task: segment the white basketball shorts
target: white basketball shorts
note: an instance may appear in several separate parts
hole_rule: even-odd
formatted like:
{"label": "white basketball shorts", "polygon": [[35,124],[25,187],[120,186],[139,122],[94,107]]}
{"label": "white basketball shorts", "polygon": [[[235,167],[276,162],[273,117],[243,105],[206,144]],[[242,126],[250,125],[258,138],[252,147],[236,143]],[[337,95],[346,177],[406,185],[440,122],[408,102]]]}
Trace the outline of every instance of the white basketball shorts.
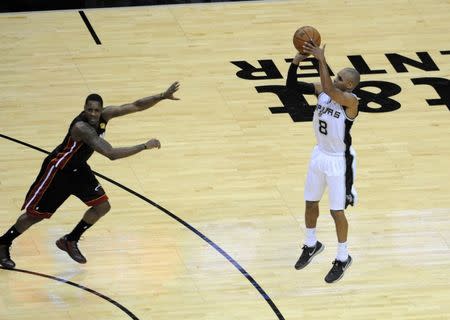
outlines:
{"label": "white basketball shorts", "polygon": [[356,170],[356,154],[352,146],[346,155],[326,153],[315,146],[313,150],[307,174],[304,192],[304,197],[306,201],[320,201],[327,186],[330,205],[330,210],[343,210],[349,205],[355,205],[357,201],[357,194],[354,185]]}

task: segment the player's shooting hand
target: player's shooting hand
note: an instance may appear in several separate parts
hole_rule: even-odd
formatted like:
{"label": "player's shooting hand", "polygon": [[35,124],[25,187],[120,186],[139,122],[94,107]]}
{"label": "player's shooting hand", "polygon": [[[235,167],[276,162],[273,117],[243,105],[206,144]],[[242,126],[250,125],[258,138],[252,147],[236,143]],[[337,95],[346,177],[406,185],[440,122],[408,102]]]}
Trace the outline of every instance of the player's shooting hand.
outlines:
{"label": "player's shooting hand", "polygon": [[322,60],[322,62],[325,58],[325,55],[324,55],[326,44],[321,48],[313,43],[309,42],[305,42],[305,43],[303,46],[303,51],[308,54],[312,54],[317,60]]}
{"label": "player's shooting hand", "polygon": [[156,148],[160,149],[161,147],[160,141],[156,139],[151,139],[145,143],[146,149],[151,149]]}
{"label": "player's shooting hand", "polygon": [[177,91],[178,91],[180,85],[178,81],[177,81],[170,85],[169,88],[163,93],[162,97],[165,99],[176,100],[180,100],[180,99],[173,96],[173,94]]}

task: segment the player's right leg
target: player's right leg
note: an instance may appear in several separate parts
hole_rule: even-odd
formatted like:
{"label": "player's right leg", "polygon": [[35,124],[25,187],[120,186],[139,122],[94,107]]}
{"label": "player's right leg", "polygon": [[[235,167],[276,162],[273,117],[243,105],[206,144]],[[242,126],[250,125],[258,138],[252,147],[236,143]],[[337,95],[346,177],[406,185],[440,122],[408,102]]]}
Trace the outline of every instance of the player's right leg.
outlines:
{"label": "player's right leg", "polygon": [[319,213],[319,202],[326,188],[326,176],[319,170],[320,154],[316,148],[313,152],[310,163],[306,180],[304,192],[305,202],[305,220],[306,234],[304,243],[301,254],[295,265],[296,270],[302,269],[308,265],[316,255],[323,251],[324,247],[321,242],[317,241],[316,234],[316,226]]}
{"label": "player's right leg", "polygon": [[46,218],[50,218],[60,205],[66,200],[69,195],[65,189],[61,186],[61,182],[65,179],[63,174],[50,162],[46,160],[43,164],[41,170],[36,179],[29,189],[22,208],[25,211],[19,217],[16,222],[4,235],[0,237],[0,265],[6,268],[12,269],[16,266],[10,255],[10,248],[14,239],[15,239],[23,233],[30,227]]}
{"label": "player's right leg", "polygon": [[13,241],[30,227],[36,223],[40,222],[44,218],[35,217],[30,215],[26,213],[20,215],[15,224],[0,237],[0,265],[8,269],[13,269],[15,266],[15,262],[11,259],[10,252],[10,248]]}
{"label": "player's right leg", "polygon": [[306,235],[304,244],[302,248],[302,252],[300,256],[295,265],[295,269],[299,270],[302,269],[308,265],[316,255],[323,251],[324,246],[321,242],[317,240],[316,235],[316,227],[317,221],[319,214],[319,201],[306,201],[305,208],[305,215]]}

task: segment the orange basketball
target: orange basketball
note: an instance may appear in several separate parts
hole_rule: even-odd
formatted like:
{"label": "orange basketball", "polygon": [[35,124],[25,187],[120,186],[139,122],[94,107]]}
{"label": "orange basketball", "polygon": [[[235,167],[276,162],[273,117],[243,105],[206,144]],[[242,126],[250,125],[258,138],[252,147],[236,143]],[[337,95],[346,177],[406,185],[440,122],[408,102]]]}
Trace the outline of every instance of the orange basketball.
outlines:
{"label": "orange basketball", "polygon": [[296,30],[293,37],[293,43],[295,47],[301,54],[305,54],[303,51],[303,44],[308,41],[312,43],[313,42],[318,46],[320,45],[321,41],[321,37],[319,32],[314,27],[310,26],[303,26]]}

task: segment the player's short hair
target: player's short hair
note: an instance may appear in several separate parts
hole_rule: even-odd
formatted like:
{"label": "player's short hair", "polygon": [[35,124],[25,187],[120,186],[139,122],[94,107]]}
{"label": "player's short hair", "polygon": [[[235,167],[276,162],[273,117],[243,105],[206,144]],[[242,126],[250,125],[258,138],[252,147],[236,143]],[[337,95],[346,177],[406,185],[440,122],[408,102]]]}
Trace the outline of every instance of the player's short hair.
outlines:
{"label": "player's short hair", "polygon": [[344,70],[350,75],[351,80],[352,80],[353,84],[352,91],[360,82],[360,75],[358,71],[356,69],[352,68],[345,68]]}
{"label": "player's short hair", "polygon": [[93,94],[89,94],[86,98],[85,103],[86,105],[88,101],[95,101],[100,103],[103,108],[103,100],[101,96],[95,93],[91,93]]}

